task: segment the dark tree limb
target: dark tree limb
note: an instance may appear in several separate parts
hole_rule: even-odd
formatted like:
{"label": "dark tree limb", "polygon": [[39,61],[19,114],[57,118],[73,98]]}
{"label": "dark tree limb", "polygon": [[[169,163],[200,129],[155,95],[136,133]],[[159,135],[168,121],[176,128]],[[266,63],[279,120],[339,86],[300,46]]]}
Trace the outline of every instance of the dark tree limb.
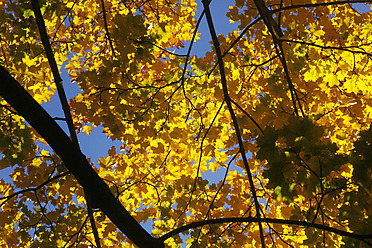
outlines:
{"label": "dark tree limb", "polygon": [[[69,131],[71,139],[75,146],[80,150],[80,148],[74,126],[70,110],[65,92],[59,72],[52,49],[49,41],[49,37],[46,30],[44,20],[39,5],[38,0],[31,0],[32,5],[40,34],[43,46],[51,68],[56,85],[58,94],[65,117],[65,120],[68,126]],[[96,227],[94,220],[93,213],[90,199],[86,199],[87,203],[88,213],[97,246],[99,248],[101,247],[97,232]],[[107,32],[107,27],[105,15],[105,10],[104,13],[104,17],[106,30]],[[103,8],[104,8],[103,1],[102,1]],[[110,38],[109,39],[112,46]]]}
{"label": "dark tree limb", "polygon": [[[203,0],[202,3],[203,3],[207,21],[212,39],[218,61],[219,68],[224,97],[224,101],[225,101],[233,122],[233,124],[236,134],[239,146],[239,150],[246,170],[250,187],[254,201],[255,205],[256,213],[256,217],[259,219],[261,215],[260,211],[260,207],[255,188],[251,171],[250,170],[243,143],[243,140],[241,136],[239,124],[238,123],[234,111],[232,107],[232,102],[228,91],[226,77],[225,73],[224,64],[221,51],[220,46],[214,26],[209,6],[208,0]],[[265,248],[264,231],[262,226],[262,222],[258,222],[260,235],[261,244],[262,248]]]}
{"label": "dark tree limb", "polygon": [[103,14],[104,25],[106,33],[106,37],[109,42],[112,52],[113,55],[116,59],[116,55],[115,50],[113,46],[109,31],[108,29],[107,20],[105,7],[104,0],[101,0],[101,2]]}
{"label": "dark tree limb", "polygon": [[37,25],[39,30],[42,43],[50,66],[52,71],[58,94],[61,104],[66,120],[71,138],[74,144],[78,147],[78,140],[76,135],[75,128],[71,115],[70,108],[68,104],[66,95],[63,86],[62,81],[56,62],[49,40],[49,36],[48,36],[45,23],[41,12],[40,7],[38,0],[31,0],[32,6],[34,12]]}
{"label": "dark tree limb", "polygon": [[264,0],[254,0],[254,2],[260,14],[263,19],[265,24],[269,30],[271,32],[269,33],[275,34],[276,38],[279,38],[283,36],[282,30],[281,29],[277,22],[272,18],[272,15],[263,1]]}
{"label": "dark tree limb", "polygon": [[372,240],[372,233],[365,235],[357,234],[341,230],[320,224],[310,222],[302,221],[291,220],[281,219],[265,218],[247,217],[234,217],[230,218],[225,218],[205,220],[188,224],[178,228],[160,237],[159,240],[163,241],[171,237],[187,230],[207,225],[213,224],[234,223],[248,222],[251,223],[267,223],[289,225],[302,226],[306,228],[310,227],[330,232],[334,233],[359,240],[367,244],[368,245],[372,246],[372,242],[367,240]]}
{"label": "dark tree limb", "polygon": [[288,67],[284,55],[284,51],[280,39],[283,35],[282,31],[278,23],[274,20],[272,16],[272,12],[268,9],[263,0],[253,0],[260,14],[273,39],[274,44],[276,45],[276,49],[283,67],[288,84],[293,104],[295,114],[298,116],[299,114],[297,104],[299,105],[299,109],[301,110],[302,116],[305,116],[295,88],[289,73]]}
{"label": "dark tree limb", "polygon": [[15,192],[7,196],[1,197],[0,196],[0,200],[6,200],[0,204],[0,207],[8,200],[18,195],[28,192],[32,191],[35,192],[43,187],[57,179],[65,176],[71,173],[68,171],[57,175],[47,180],[41,184],[35,187],[31,187],[26,189]]}
{"label": "dark tree limb", "polygon": [[4,98],[47,142],[61,159],[90,197],[93,208],[98,208],[137,246],[143,248],[160,248],[164,247],[163,243],[153,237],[136,221],[111,192],[108,186],[98,175],[91,166],[85,157],[58,125],[50,116],[32,97],[6,70],[4,67],[0,66],[0,96]]}
{"label": "dark tree limb", "polygon": [[326,6],[330,6],[335,5],[333,6],[342,5],[349,5],[357,3],[371,3],[371,0],[354,0],[350,1],[337,1],[327,2],[317,3],[297,4],[284,7],[281,7],[277,9],[272,10],[271,12],[272,14],[285,11],[290,10],[301,8],[314,8]]}
{"label": "dark tree limb", "polygon": [[99,236],[95,222],[94,215],[91,202],[90,203],[90,198],[86,197],[87,205],[88,215],[91,225],[93,232],[94,237],[97,248],[101,248],[100,240]]}

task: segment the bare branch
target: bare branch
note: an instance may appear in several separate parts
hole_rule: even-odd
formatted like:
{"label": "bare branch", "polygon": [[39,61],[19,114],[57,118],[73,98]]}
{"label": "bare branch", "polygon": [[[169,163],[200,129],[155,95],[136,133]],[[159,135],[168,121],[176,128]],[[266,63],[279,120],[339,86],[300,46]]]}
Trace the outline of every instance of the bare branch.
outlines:
{"label": "bare branch", "polygon": [[103,15],[104,24],[106,33],[106,36],[109,42],[112,52],[113,55],[116,59],[116,54],[114,49],[108,28],[107,22],[106,13],[104,2],[104,0],[101,0],[102,9]]}
{"label": "bare branch", "polygon": [[[248,179],[252,194],[255,204],[257,218],[260,218],[260,208],[252,176],[248,163],[247,157],[246,156],[242,138],[240,133],[240,129],[231,103],[231,99],[228,92],[223,60],[218,39],[215,31],[213,22],[210,11],[208,2],[206,0],[202,0],[203,3],[210,32],[212,38],[213,44],[215,48],[217,57],[219,62],[219,67],[221,79],[221,83],[223,88],[224,98],[230,114],[233,121],[234,128],[236,133],[242,158],[248,177]],[[261,241],[261,246],[264,248],[265,244],[263,228],[261,222],[259,222],[260,237]]]}
{"label": "bare branch", "polygon": [[71,115],[70,108],[68,104],[67,98],[64,90],[62,82],[52,49],[49,41],[49,37],[46,30],[44,20],[41,12],[40,7],[38,0],[31,0],[32,6],[40,34],[42,43],[52,71],[55,83],[56,83],[57,90],[61,104],[66,120],[71,138],[75,146],[79,147],[78,140],[76,134],[75,129]]}
{"label": "bare branch", "polygon": [[174,230],[160,237],[159,240],[164,241],[167,239],[184,231],[206,225],[214,224],[233,223],[245,222],[254,223],[265,223],[280,224],[289,225],[302,226],[306,228],[310,227],[330,232],[334,233],[359,240],[369,245],[372,245],[372,241],[366,241],[372,239],[372,233],[365,235],[357,234],[341,230],[331,227],[320,224],[310,222],[302,221],[291,220],[281,219],[263,218],[249,217],[234,217],[232,218],[225,218],[205,220],[188,224]]}

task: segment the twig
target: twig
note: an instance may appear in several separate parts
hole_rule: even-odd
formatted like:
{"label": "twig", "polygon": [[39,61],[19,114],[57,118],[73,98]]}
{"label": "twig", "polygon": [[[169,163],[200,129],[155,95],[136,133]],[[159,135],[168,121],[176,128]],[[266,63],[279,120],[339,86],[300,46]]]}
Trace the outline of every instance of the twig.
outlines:
{"label": "twig", "polygon": [[108,28],[107,22],[106,13],[104,2],[104,0],[101,0],[102,7],[103,13],[104,24],[106,33],[106,36],[108,40],[114,57],[116,58],[115,50],[114,49]]}

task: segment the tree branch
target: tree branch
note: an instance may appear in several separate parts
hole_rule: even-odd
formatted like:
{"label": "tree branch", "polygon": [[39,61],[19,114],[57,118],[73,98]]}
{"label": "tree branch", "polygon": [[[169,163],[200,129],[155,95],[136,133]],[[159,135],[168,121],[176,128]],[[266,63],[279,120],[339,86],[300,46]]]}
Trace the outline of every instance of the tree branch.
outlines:
{"label": "tree branch", "polygon": [[[61,177],[63,177],[71,173],[72,172],[68,171],[57,175],[47,180],[41,184],[35,187],[31,187],[26,189],[15,192],[7,196],[1,197],[0,196],[0,200],[4,200],[6,201],[20,194],[22,194],[26,192],[32,191],[34,192],[40,189],[51,182]],[[0,204],[0,208],[2,206],[4,202]]]}
{"label": "tree branch", "polygon": [[231,102],[236,106],[251,120],[261,132],[262,134],[263,135],[264,135],[264,131],[263,130],[258,123],[254,120],[252,116],[248,113],[239,105],[234,101],[231,98]]}
{"label": "tree branch", "polygon": [[[225,73],[223,60],[218,39],[215,31],[213,22],[211,14],[207,0],[202,0],[207,20],[214,47],[216,51],[216,55],[218,59],[219,69],[220,70],[221,82],[223,88],[224,98],[225,101],[232,119],[239,145],[239,150],[241,154],[244,166],[248,176],[248,179],[255,205],[257,218],[260,218],[260,207],[257,196],[251,172],[248,163],[246,156],[242,138],[240,132],[240,128],[233,110],[230,97],[228,91],[226,78]],[[259,226],[261,245],[264,248],[265,244],[263,228],[261,222],[258,222]]]}
{"label": "tree branch", "polygon": [[106,36],[109,42],[112,52],[113,55],[116,59],[116,54],[114,49],[108,28],[107,22],[106,13],[104,2],[104,0],[101,0],[101,2],[103,14],[104,25],[106,33]]}
{"label": "tree branch", "polygon": [[254,0],[254,2],[260,14],[263,19],[265,24],[269,30],[271,32],[269,33],[275,34],[276,38],[279,38],[283,36],[282,30],[281,29],[278,24],[272,17],[272,15],[263,1],[264,0]]}
{"label": "tree branch", "polygon": [[122,205],[111,192],[107,185],[98,175],[91,166],[85,157],[58,125],[49,115],[32,97],[1,65],[0,68],[0,94],[20,115],[24,117],[29,124],[45,139],[86,191],[92,201],[93,207],[98,208],[135,244],[142,248],[160,248],[164,247],[163,243],[152,237],[130,214]]}
{"label": "tree branch", "polygon": [[305,227],[310,227],[322,230],[327,231],[359,240],[369,245],[372,245],[371,241],[367,241],[367,239],[372,239],[372,233],[370,234],[364,235],[352,233],[334,228],[320,224],[310,222],[302,221],[291,220],[281,219],[265,218],[247,217],[233,217],[231,218],[225,218],[205,220],[188,224],[178,228],[160,237],[159,240],[164,241],[167,239],[184,231],[206,225],[214,224],[233,223],[245,222],[254,223],[264,223],[279,224],[301,226]]}
{"label": "tree branch", "polygon": [[70,108],[68,104],[67,98],[64,90],[62,82],[53,52],[49,41],[49,37],[47,33],[46,26],[42,14],[40,10],[40,6],[38,0],[31,0],[32,6],[34,12],[37,25],[39,30],[42,43],[50,66],[52,71],[58,94],[61,104],[66,120],[71,138],[74,144],[78,147],[78,140],[76,135],[75,128],[71,115]]}
{"label": "tree branch", "polygon": [[275,9],[271,11],[273,14],[279,12],[296,9],[299,8],[314,8],[326,6],[337,5],[347,4],[364,3],[371,3],[371,0],[354,0],[350,1],[340,1],[328,2],[320,3],[308,4],[304,4],[292,5]]}
{"label": "tree branch", "polygon": [[[90,201],[91,201],[89,197],[85,197],[86,199],[88,214],[88,215],[91,225],[94,237],[97,248],[101,248],[101,246],[99,236],[95,222],[94,215],[91,203]],[[86,193],[84,189],[84,193],[86,196]]]}
{"label": "tree branch", "polygon": [[289,73],[288,67],[286,62],[283,48],[280,39],[283,35],[282,31],[280,27],[276,21],[272,17],[272,12],[268,9],[263,0],[253,0],[260,14],[273,39],[273,43],[276,45],[276,49],[284,69],[285,76],[287,80],[293,104],[295,114],[298,116],[299,115],[297,106],[297,102],[303,117],[304,113],[293,83]]}
{"label": "tree branch", "polygon": [[[45,23],[39,5],[38,0],[31,0],[33,10],[34,10],[36,20],[40,34],[43,46],[50,65],[57,88],[57,90],[63,111],[65,116],[65,120],[68,126],[69,131],[71,139],[75,146],[80,150],[80,148],[74,126],[70,110],[67,99],[59,72],[51,46],[49,40],[45,26]],[[98,248],[100,248],[100,244],[95,226],[93,215],[88,213],[92,213],[91,205],[89,199],[85,199],[87,200],[88,215],[89,215],[94,235],[96,242]],[[108,32],[105,13],[104,4],[103,0],[102,0],[103,12],[104,16],[105,26],[110,44],[113,50],[111,41]],[[113,52],[115,57],[114,50]]]}

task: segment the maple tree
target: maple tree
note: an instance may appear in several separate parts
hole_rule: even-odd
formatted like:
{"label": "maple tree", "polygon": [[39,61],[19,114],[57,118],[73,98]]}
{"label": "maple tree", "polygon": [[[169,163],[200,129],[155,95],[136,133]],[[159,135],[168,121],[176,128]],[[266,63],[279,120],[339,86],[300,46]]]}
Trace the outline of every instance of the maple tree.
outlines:
{"label": "maple tree", "polygon": [[[212,14],[214,1],[168,0],[106,1],[46,0],[2,0],[0,4],[0,94],[1,98],[0,169],[10,171],[10,180],[0,179],[0,247],[179,247],[183,242],[193,247],[367,247],[372,245],[372,130],[370,126],[372,114],[372,12],[358,12],[353,4],[371,1],[259,0],[237,0],[231,3],[227,17],[239,27],[225,35],[216,34]],[[81,153],[76,133],[82,132],[88,134],[100,124],[108,137],[121,142],[120,149],[114,146],[95,165]],[[202,56],[191,55],[191,50],[198,48],[199,28],[200,21],[206,21],[210,32],[212,51]],[[77,82],[82,92],[68,102],[62,84],[60,73],[62,67],[66,68],[72,81]],[[39,104],[49,101],[57,91],[65,118],[52,118]],[[69,131],[68,135],[58,126],[57,121],[66,121]],[[147,221],[153,222],[150,234],[141,225]],[[186,46],[187,54],[179,54],[178,49]]]}

